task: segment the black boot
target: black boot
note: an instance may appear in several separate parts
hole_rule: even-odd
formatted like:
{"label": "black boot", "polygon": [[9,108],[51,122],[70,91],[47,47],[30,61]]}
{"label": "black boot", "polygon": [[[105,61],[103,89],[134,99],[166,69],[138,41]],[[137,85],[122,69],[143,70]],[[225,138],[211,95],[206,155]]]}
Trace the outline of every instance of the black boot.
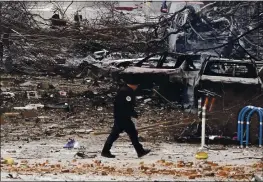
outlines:
{"label": "black boot", "polygon": [[139,158],[140,158],[148,154],[148,152],[149,154],[151,150],[149,149],[145,149],[141,152],[137,153],[138,157]]}
{"label": "black boot", "polygon": [[102,151],[101,156],[108,158],[115,158],[115,155],[112,155],[110,151]]}
{"label": "black boot", "polygon": [[104,145],[103,149],[101,153],[101,156],[109,158],[115,158],[115,155],[112,155],[110,151],[111,147],[112,147],[112,143],[108,141],[106,141]]}

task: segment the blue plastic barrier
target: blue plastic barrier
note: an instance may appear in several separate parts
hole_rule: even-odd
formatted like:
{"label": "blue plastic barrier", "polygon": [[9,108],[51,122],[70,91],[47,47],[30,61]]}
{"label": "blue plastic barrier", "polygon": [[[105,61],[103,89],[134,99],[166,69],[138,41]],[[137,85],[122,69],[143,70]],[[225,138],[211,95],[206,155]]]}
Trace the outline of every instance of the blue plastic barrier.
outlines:
{"label": "blue plastic barrier", "polygon": [[237,137],[240,142],[241,149],[243,146],[243,133],[244,128],[243,124],[245,123],[245,117],[248,112],[248,116],[246,122],[246,145],[248,148],[249,138],[249,130],[250,120],[252,116],[255,112],[257,112],[259,116],[259,122],[260,126],[259,131],[259,147],[262,147],[263,128],[263,108],[251,106],[246,106],[239,112],[238,119],[238,128]]}
{"label": "blue plastic barrier", "polygon": [[244,130],[243,132],[244,128],[243,125],[245,122],[245,117],[248,112],[249,111],[255,108],[253,107],[255,106],[247,106],[241,114],[240,123],[240,124],[239,139],[238,139],[240,142],[240,146],[243,147],[243,138]]}
{"label": "blue plastic barrier", "polygon": [[[250,120],[252,116],[255,112],[257,112],[259,116],[260,127],[259,136],[259,145],[261,148],[262,142],[262,122],[263,112],[261,108],[255,108],[251,110],[248,115],[246,125],[246,147],[248,147],[249,139],[249,130]],[[244,138],[242,137],[241,137],[242,139]]]}
{"label": "blue plastic barrier", "polygon": [[247,110],[248,110],[254,106],[247,106],[245,107],[239,112],[238,118],[238,122],[237,137],[237,138],[239,142],[242,135],[240,132],[241,128],[241,121],[243,117],[243,114],[242,116],[243,112],[247,112]]}

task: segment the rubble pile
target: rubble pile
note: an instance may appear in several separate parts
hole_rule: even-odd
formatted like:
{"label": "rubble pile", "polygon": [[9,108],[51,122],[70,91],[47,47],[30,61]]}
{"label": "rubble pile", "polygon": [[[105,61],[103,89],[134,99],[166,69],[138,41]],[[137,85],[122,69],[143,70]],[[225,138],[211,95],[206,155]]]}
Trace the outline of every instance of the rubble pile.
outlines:
{"label": "rubble pile", "polygon": [[[176,52],[187,52],[191,51],[198,52],[210,51],[210,53],[229,58],[238,58],[249,57],[260,62],[262,58],[262,43],[258,41],[262,35],[261,25],[262,23],[262,12],[262,2],[257,2],[250,3],[245,2],[237,3],[232,2],[226,4],[218,2],[206,5],[198,12],[191,6],[186,6],[178,11],[160,15],[160,17],[154,17],[156,21],[150,22],[140,22],[131,14],[115,10],[115,2],[109,3],[103,2],[95,4],[93,7],[98,9],[96,18],[92,19],[74,22],[66,19],[63,13],[58,21],[65,21],[65,25],[53,25],[53,15],[50,19],[46,19],[38,15],[29,12],[30,5],[22,2],[17,3],[7,2],[9,3],[1,2],[2,17],[1,26],[4,35],[3,44],[3,56],[4,70],[8,72],[18,72],[26,74],[46,74],[56,66],[56,59],[75,58],[84,58],[93,53],[105,49],[110,53],[123,52],[135,54],[147,54],[156,52],[167,48],[170,41],[176,42]],[[187,19],[184,24],[180,26],[180,17],[184,15]],[[182,36],[168,40],[170,36],[177,36],[177,34]],[[63,12],[64,10],[59,9],[57,4],[58,11]],[[237,39],[236,43],[230,42]],[[174,23],[176,27],[171,27]],[[184,47],[182,50],[178,47]],[[145,19],[142,15],[140,18]]]}
{"label": "rubble pile", "polygon": [[[10,113],[10,116],[2,117],[3,129],[1,133],[2,141],[9,140],[24,140],[31,139],[35,140],[43,137],[66,136],[74,134],[89,134],[85,131],[93,130],[108,131],[113,123],[113,116],[112,112],[113,106],[113,100],[117,90],[118,84],[108,80],[107,78],[97,81],[90,79],[89,83],[87,80],[83,83],[83,79],[74,79],[74,84],[70,80],[62,79],[59,77],[40,77],[24,76],[20,77],[13,76],[1,75],[1,91],[7,95],[1,98],[1,113]],[[141,116],[136,123],[139,127],[167,121],[174,121],[174,123],[179,123],[192,121],[197,116],[193,115],[186,116],[180,109],[175,113],[175,109],[156,96],[142,95],[137,97],[138,107],[137,109]],[[142,136],[145,136],[147,140],[174,140],[175,131],[169,132],[165,128],[153,131],[142,132]]]}
{"label": "rubble pile", "polygon": [[[245,2],[224,4],[220,2],[211,3],[205,6],[198,12],[191,6],[184,6],[179,11],[163,14],[154,22],[135,22],[130,15],[112,9],[114,4],[95,4],[102,7],[104,12],[94,19],[74,23],[61,17],[59,24],[53,25],[56,14],[49,20],[43,19],[39,21],[35,19],[37,15],[28,12],[26,4],[22,2],[16,4],[11,2],[2,2],[0,8],[3,12],[1,24],[3,31],[3,49],[1,53],[1,70],[9,75],[1,74],[1,113],[23,113],[5,118],[3,122],[11,121],[19,125],[28,121],[33,121],[35,132],[50,135],[63,135],[61,128],[71,127],[67,134],[75,132],[71,129],[84,126],[85,130],[94,129],[108,129],[112,121],[112,103],[118,87],[122,83],[118,76],[120,72],[127,68],[124,72],[131,74],[147,74],[151,81],[155,73],[161,83],[173,80],[175,84],[166,84],[164,88],[157,89],[161,94],[154,93],[151,88],[138,94],[138,110],[142,114],[137,126],[173,120],[175,124],[201,121],[196,114],[196,108],[191,105],[186,107],[187,112],[183,112],[183,100],[181,95],[186,92],[186,80],[195,78],[199,69],[184,69],[185,62],[189,67],[189,60],[183,62],[178,66],[177,62],[171,65],[164,53],[159,58],[153,57],[150,64],[143,57],[158,51],[166,52],[169,42],[174,40],[176,49],[172,49],[173,61],[178,61],[180,56],[193,57],[203,54],[232,59],[248,59],[252,62],[256,60],[261,63],[262,53],[262,43],[255,40],[262,35],[262,13],[257,16],[252,15],[261,12],[262,2],[253,2],[249,4]],[[231,93],[225,93],[224,98],[216,101],[216,105],[208,115],[208,123],[211,127],[211,133],[218,134],[232,135],[237,121],[237,115],[240,105],[262,105],[262,95],[256,95],[253,100],[250,94],[234,99]],[[171,140],[180,136],[183,128],[161,128],[149,132],[146,136]],[[49,131],[40,128],[47,127],[51,122],[60,125]],[[181,15],[185,15],[186,19],[184,25],[178,26]],[[163,95],[168,92],[171,97],[177,97],[175,101]],[[189,82],[187,87],[193,90],[194,84]],[[179,36],[180,33],[181,38],[170,39],[170,36]],[[44,123],[42,127],[35,128],[40,123]],[[141,69],[142,65],[142,60],[146,63]],[[202,61],[199,60],[198,64],[202,65]],[[249,6],[249,12],[245,9]],[[178,49],[182,45],[184,49]]]}
{"label": "rubble pile", "polygon": [[[263,100],[263,45],[261,40],[263,33],[262,2],[190,2],[176,8],[175,2],[171,2],[167,8],[161,7],[162,13],[149,21],[149,17],[141,14],[140,8],[134,8],[138,13],[127,13],[121,10],[134,11],[128,7],[118,7],[118,2],[93,2],[94,18],[82,19],[81,11],[78,6],[72,21],[66,14],[73,1],[65,7],[60,6],[60,2],[50,1],[54,6],[54,15],[49,19],[44,18],[39,14],[34,14],[30,9],[32,4],[28,2],[0,2],[0,114],[1,136],[1,154],[10,156],[1,159],[1,172],[8,173],[7,178],[20,179],[19,175],[36,175],[41,177],[48,175],[58,177],[65,175],[86,175],[85,179],[97,177],[103,179],[108,179],[120,176],[126,179],[154,178],[157,176],[163,179],[207,179],[242,181],[256,178],[255,174],[263,171],[262,156],[256,156],[263,151],[251,147],[247,150],[229,146],[238,144],[244,136],[239,132],[250,127],[247,144],[251,145],[258,144],[262,137],[259,133],[259,116],[256,114],[243,117],[251,120],[251,124],[239,125],[237,135],[238,114],[244,106],[255,106],[260,116]],[[136,93],[136,108],[138,119],[132,118],[138,132],[140,142],[151,146],[152,151],[148,156],[146,163],[129,157],[132,149],[128,145],[128,135],[121,133],[120,141],[113,150],[117,158],[114,162],[98,156],[106,136],[110,132],[114,122],[113,113],[113,102],[118,89],[130,79],[139,83]],[[204,120],[205,126],[205,147],[208,152],[198,151],[196,145],[179,144],[179,142],[200,144]],[[218,148],[213,148],[213,144],[224,144]],[[249,159],[261,159],[256,162]],[[125,100],[131,101],[128,95]],[[11,174],[17,172],[17,177]],[[67,137],[68,142],[63,145]],[[127,144],[124,150],[123,144]]]}

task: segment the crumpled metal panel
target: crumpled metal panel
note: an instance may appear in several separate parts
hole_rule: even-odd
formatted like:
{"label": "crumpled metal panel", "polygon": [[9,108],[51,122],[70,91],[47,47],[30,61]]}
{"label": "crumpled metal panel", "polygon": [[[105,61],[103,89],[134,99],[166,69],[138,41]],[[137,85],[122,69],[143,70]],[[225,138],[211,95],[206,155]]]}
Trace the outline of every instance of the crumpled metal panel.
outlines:
{"label": "crumpled metal panel", "polygon": [[209,81],[218,82],[229,83],[233,83],[250,84],[260,84],[260,82],[258,78],[246,78],[230,77],[214,76],[203,75],[201,78],[202,81],[209,80]]}

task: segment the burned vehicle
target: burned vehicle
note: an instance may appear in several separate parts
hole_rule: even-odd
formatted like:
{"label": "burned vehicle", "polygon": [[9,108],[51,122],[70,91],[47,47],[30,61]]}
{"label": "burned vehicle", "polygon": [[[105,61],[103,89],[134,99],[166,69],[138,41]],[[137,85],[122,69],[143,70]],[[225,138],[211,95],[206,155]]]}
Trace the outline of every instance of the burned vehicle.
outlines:
{"label": "burned vehicle", "polygon": [[[140,84],[140,89],[150,89],[154,87],[154,85],[159,87],[160,93],[168,100],[177,102],[182,103],[185,91],[187,88],[187,83],[191,76],[191,72],[197,70],[193,64],[193,60],[199,60],[201,56],[197,55],[176,54],[174,53],[164,52],[160,53],[152,54],[146,57],[134,65],[125,69],[119,73],[119,79],[123,79],[124,81],[127,79],[136,79]],[[157,60],[152,58],[156,58],[158,55],[159,57]]]}
{"label": "burned vehicle", "polygon": [[262,81],[258,73],[256,64],[250,60],[235,60],[220,58],[216,58],[214,57],[204,61],[202,65],[199,73],[195,81],[194,95],[195,105],[197,108],[198,99],[202,97],[204,98],[205,94],[200,90],[207,90],[216,94],[222,96],[219,100],[221,100],[223,104],[217,104],[217,106],[227,107],[231,107],[232,101],[235,101],[248,99],[262,92]]}
{"label": "burned vehicle", "polygon": [[263,79],[263,68],[262,66],[259,70],[259,76],[261,79],[262,81]]}

